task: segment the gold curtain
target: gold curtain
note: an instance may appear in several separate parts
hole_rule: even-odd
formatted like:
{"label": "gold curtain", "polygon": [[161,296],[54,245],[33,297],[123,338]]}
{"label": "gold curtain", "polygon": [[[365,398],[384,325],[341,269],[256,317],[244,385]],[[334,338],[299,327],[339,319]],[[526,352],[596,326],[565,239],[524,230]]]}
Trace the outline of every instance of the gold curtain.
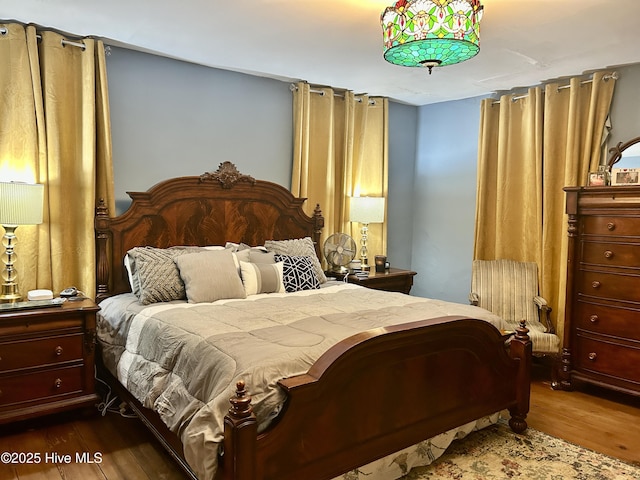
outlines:
{"label": "gold curtain", "polygon": [[607,124],[615,83],[609,72],[595,72],[592,81],[585,82],[573,77],[567,87],[554,83],[545,86],[544,156],[544,191],[543,202],[545,210],[542,241],[541,284],[543,295],[554,309],[554,319],[559,336],[563,338],[566,294],[568,227],[563,186],[585,186],[589,171],[596,171],[599,163],[606,159],[602,159],[604,132],[608,132]]}
{"label": "gold curtain", "polygon": [[89,297],[95,296],[95,240],[93,223],[96,200],[104,197],[111,211],[115,211],[106,67],[102,41],[87,38],[73,41],[85,47],[71,45],[61,34],[49,31],[36,31],[36,27],[17,24],[5,24],[0,26],[6,33],[0,37],[0,62],[7,67],[0,70],[0,96],[3,114],[0,121],[0,178],[6,181],[15,180],[41,183],[45,185],[43,225],[21,227],[17,230],[18,278],[21,294],[35,288],[48,288],[56,293],[68,286],[75,285]]}
{"label": "gold curtain", "polygon": [[498,103],[491,99],[482,100],[479,148],[474,259],[497,259],[504,258],[520,261],[539,262],[542,221],[542,108],[543,96],[540,88],[530,88],[527,96],[504,95]]}
{"label": "gold curtain", "polygon": [[[360,226],[349,222],[349,198],[353,196],[366,196],[387,197],[388,179],[388,99],[358,95],[348,91],[337,94],[332,88],[314,87],[301,81],[293,91],[294,99],[294,154],[291,191],[294,195],[308,198],[305,208],[309,215],[318,203],[325,218],[325,225],[322,241],[333,233],[340,232],[349,233],[358,243],[360,239]],[[386,254],[386,241],[387,233],[385,223],[369,225],[368,249],[370,258],[377,254]]]}
{"label": "gold curtain", "polygon": [[589,82],[575,77],[566,87],[554,83],[546,85],[543,93],[541,88],[531,88],[524,96],[503,95],[498,102],[488,98],[481,103],[474,259],[491,259],[506,258],[523,261],[535,261],[539,264],[541,294],[553,309],[551,316],[559,336],[563,336],[566,275],[567,224],[564,212],[564,186],[585,184],[588,172],[595,169],[601,160],[602,142],[615,83],[606,72],[597,72]]}

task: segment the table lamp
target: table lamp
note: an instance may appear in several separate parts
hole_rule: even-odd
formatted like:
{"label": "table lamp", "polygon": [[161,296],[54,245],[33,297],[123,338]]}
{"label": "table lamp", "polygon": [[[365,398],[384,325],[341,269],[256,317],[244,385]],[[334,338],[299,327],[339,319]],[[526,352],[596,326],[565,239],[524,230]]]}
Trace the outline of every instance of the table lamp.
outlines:
{"label": "table lamp", "polygon": [[357,222],[362,224],[361,231],[361,248],[360,253],[362,268],[364,270],[369,270],[367,246],[368,236],[368,225],[371,223],[380,223],[384,222],[385,201],[385,197],[351,197],[350,206],[350,214],[349,218],[351,222]]}
{"label": "table lamp", "polygon": [[4,266],[2,277],[3,281],[0,294],[0,303],[15,302],[20,301],[22,297],[19,292],[17,277],[17,273],[14,267],[16,257],[14,250],[16,239],[15,231],[19,225],[42,224],[44,185],[15,182],[0,182],[0,223],[4,228],[3,244],[5,249],[2,259]]}

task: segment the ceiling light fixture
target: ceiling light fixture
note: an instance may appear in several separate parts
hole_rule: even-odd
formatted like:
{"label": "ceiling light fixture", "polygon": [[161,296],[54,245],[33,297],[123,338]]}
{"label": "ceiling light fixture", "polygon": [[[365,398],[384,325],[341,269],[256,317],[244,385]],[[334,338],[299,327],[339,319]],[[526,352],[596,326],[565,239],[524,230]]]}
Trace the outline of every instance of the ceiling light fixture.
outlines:
{"label": "ceiling light fixture", "polygon": [[431,75],[433,67],[450,65],[470,59],[479,52],[479,29],[483,11],[480,0],[399,0],[393,6],[387,7],[381,15],[384,43],[384,57],[388,62],[398,65],[410,67],[427,67]]}

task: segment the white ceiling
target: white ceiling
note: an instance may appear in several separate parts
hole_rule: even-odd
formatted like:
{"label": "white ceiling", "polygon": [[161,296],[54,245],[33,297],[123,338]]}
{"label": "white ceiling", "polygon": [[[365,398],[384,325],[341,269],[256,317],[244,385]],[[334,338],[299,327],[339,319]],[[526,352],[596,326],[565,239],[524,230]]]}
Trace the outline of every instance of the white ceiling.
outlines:
{"label": "white ceiling", "polygon": [[93,35],[104,39],[109,44],[129,47],[203,65],[291,81],[304,80],[310,83],[384,96],[407,104],[421,105],[488,94],[608,67],[640,62],[640,0],[482,0],[484,14],[481,25],[481,51],[476,57],[464,63],[435,69],[431,76],[423,69],[394,66],[383,60],[380,14],[393,0],[110,0],[0,0],[0,19],[31,23],[82,36]]}

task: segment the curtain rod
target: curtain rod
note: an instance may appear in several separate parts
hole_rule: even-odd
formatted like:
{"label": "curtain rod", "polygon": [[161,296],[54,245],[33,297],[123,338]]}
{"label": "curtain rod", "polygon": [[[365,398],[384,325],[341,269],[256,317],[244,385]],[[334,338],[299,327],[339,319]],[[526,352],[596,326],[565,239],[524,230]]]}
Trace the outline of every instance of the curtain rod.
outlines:
{"label": "curtain rod", "polygon": [[[323,96],[325,95],[325,91],[322,90],[310,89],[310,93],[314,93]],[[296,85],[292,83],[290,85],[290,91],[297,91],[298,89],[297,85]],[[344,94],[339,94],[341,93],[334,92],[333,96],[335,97],[344,98]],[[376,105],[376,103],[375,99],[369,99],[369,105]],[[362,98],[357,96],[355,98],[357,102],[362,102]]]}
{"label": "curtain rod", "polygon": [[[603,78],[604,82],[610,79],[618,80],[619,76],[617,72],[612,72],[614,73],[604,75]],[[513,102],[528,97],[529,93],[512,97],[511,100]],[[591,78],[580,82],[580,85],[584,85],[593,82],[593,78]],[[557,91],[572,87],[568,84],[557,87]],[[492,105],[500,104],[500,100],[492,102]]]}
{"label": "curtain rod", "polygon": [[[84,51],[86,49],[86,45],[84,43],[67,40],[63,38],[60,43],[64,46],[74,46],[80,48]],[[4,27],[0,27],[0,35],[3,36],[7,34],[8,30]],[[42,36],[38,34],[36,37],[39,40],[41,40]]]}

